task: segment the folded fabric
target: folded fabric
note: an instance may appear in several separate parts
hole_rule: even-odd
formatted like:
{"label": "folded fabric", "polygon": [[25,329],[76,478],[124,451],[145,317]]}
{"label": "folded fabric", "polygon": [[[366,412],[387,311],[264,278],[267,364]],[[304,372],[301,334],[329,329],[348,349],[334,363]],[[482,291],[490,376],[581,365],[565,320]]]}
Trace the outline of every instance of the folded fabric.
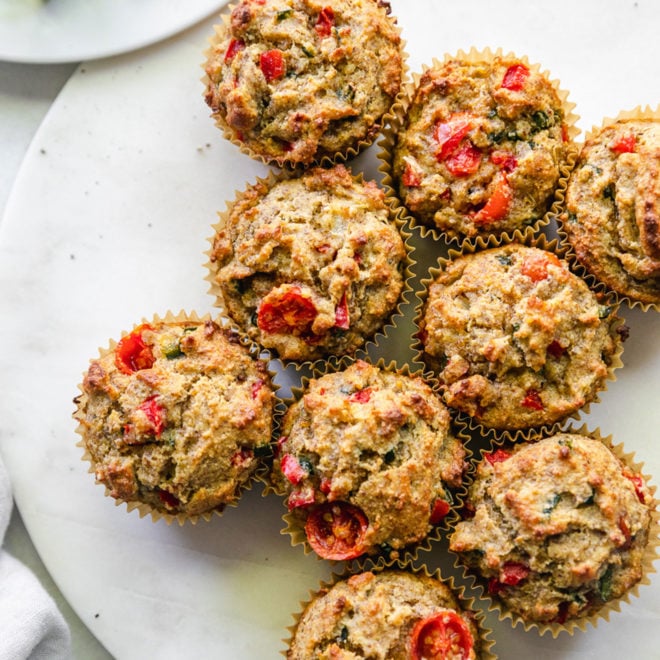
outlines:
{"label": "folded fabric", "polygon": [[53,600],[30,570],[2,548],[13,505],[12,491],[8,475],[0,456],[0,659],[5,660],[58,660],[70,657],[70,633],[66,623]]}

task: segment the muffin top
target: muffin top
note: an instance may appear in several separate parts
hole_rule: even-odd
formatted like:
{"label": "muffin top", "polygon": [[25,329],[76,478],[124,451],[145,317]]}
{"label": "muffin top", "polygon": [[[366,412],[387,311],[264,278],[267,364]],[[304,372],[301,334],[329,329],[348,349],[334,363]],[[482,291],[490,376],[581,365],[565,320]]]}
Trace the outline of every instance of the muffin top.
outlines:
{"label": "muffin top", "polygon": [[271,437],[273,397],[270,379],[264,363],[253,359],[237,337],[210,320],[176,320],[140,324],[98,359],[92,361],[84,377],[76,415],[84,444],[91,457],[98,481],[106,485],[113,497],[126,501],[142,502],[163,513],[195,515],[219,509],[237,499],[239,488],[257,468],[260,453],[267,452]]}
{"label": "muffin top", "polygon": [[344,370],[311,380],[302,397],[289,408],[282,422],[279,454],[274,463],[274,480],[288,495],[288,507],[304,524],[308,541],[317,554],[328,559],[340,560],[377,552],[397,554],[397,549],[426,537],[433,525],[440,522],[450,510],[453,495],[446,489],[459,487],[465,466],[463,444],[451,434],[449,414],[440,400],[422,379],[379,368],[360,360]]}
{"label": "muffin top", "polygon": [[420,321],[419,337],[423,348],[423,359],[438,375],[445,402],[470,416],[483,425],[497,429],[522,429],[553,423],[567,417],[595,398],[598,391],[604,388],[613,359],[622,342],[615,329],[618,322],[614,306],[601,305],[593,292],[552,252],[515,243],[462,256],[450,261],[430,285]]}
{"label": "muffin top", "polygon": [[232,9],[228,24],[221,29],[209,52],[205,69],[207,76],[206,101],[217,118],[228,127],[233,136],[260,158],[280,164],[310,164],[357,147],[361,141],[371,141],[379,129],[382,116],[388,112],[400,90],[403,72],[401,41],[395,22],[388,15],[389,3],[372,0],[243,0]]}
{"label": "muffin top", "polygon": [[320,660],[412,660],[427,658],[442,658],[448,660],[473,660],[480,657],[480,638],[474,615],[471,611],[461,609],[458,599],[447,585],[433,577],[396,570],[385,570],[381,572],[364,572],[350,577],[317,594],[302,614],[287,654],[289,660],[306,660],[313,658]]}
{"label": "muffin top", "polygon": [[468,501],[473,517],[458,523],[450,541],[450,549],[460,553],[463,562],[486,583],[490,595],[527,621],[564,623],[568,619],[590,615],[608,601],[619,598],[642,577],[642,560],[649,536],[652,496],[642,477],[624,464],[602,441],[574,433],[561,433],[534,443],[523,443],[486,454],[478,465],[475,480],[469,489]]}
{"label": "muffin top", "polygon": [[422,75],[416,87],[393,150],[392,174],[402,202],[421,224],[442,230],[450,239],[513,231],[539,220],[549,208],[568,153],[568,131],[561,102],[555,88],[547,77],[516,58],[495,56],[491,61],[470,62],[454,59],[428,69]]}
{"label": "muffin top", "polygon": [[656,305],[660,304],[660,119],[621,120],[597,131],[584,145],[569,180],[566,195],[566,211],[562,216],[562,225],[580,263],[594,276],[614,291],[635,301]]}
{"label": "muffin top", "polygon": [[210,255],[211,277],[220,290],[228,312],[250,337],[286,360],[308,360],[330,355],[352,354],[379,329],[394,310],[403,288],[405,246],[385,204],[383,192],[374,182],[357,182],[342,164],[329,169],[315,168],[299,177],[268,184],[262,182],[252,186],[234,204],[217,230]]}

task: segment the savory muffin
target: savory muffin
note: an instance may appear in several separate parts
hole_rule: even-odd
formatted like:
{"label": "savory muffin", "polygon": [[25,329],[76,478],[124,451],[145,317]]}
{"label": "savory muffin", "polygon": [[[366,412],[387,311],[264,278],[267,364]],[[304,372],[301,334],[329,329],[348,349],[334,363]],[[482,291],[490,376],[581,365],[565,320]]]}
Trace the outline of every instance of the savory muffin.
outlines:
{"label": "savory muffin", "polygon": [[242,0],[232,10],[225,25],[219,27],[207,54],[205,99],[218,123],[232,139],[243,145],[248,153],[267,162],[291,165],[317,163],[324,157],[346,156],[349,150],[372,142],[400,90],[403,74],[402,44],[396,22],[388,16],[389,3],[372,0]]}
{"label": "savory muffin", "polygon": [[425,658],[440,658],[448,660],[474,660],[481,657],[482,641],[475,614],[471,610],[463,608],[458,598],[449,586],[435,577],[398,569],[387,569],[378,572],[367,571],[353,575],[317,592],[300,617],[287,653],[289,660],[329,659],[358,660],[421,660]]}
{"label": "savory muffin", "polygon": [[539,221],[549,209],[568,156],[569,142],[565,107],[554,85],[534,67],[515,57],[498,55],[478,61],[459,58],[436,64],[424,71],[415,87],[391,153],[394,186],[403,204],[422,225],[441,230],[450,239],[509,232]]}
{"label": "savory muffin", "polygon": [[105,484],[111,496],[119,500],[146,504],[152,511],[175,515],[194,516],[222,508],[237,500],[241,487],[248,481],[260,462],[260,455],[268,453],[272,429],[273,392],[265,363],[254,359],[236,335],[210,320],[182,316],[140,324],[92,362],[84,376],[75,417],[98,482]]}
{"label": "savory muffin", "polygon": [[254,184],[236,200],[217,226],[210,253],[209,267],[212,284],[228,313],[251,338],[286,360],[308,360],[330,355],[352,354],[379,329],[395,309],[404,285],[406,250],[382,191],[375,183],[356,180],[342,164],[329,169],[314,168],[299,177]]}
{"label": "savory muffin", "polygon": [[278,488],[286,494],[294,528],[304,529],[309,545],[321,557],[334,560],[351,559],[364,554],[382,553],[396,557],[404,546],[420,541],[449,513],[453,502],[451,490],[460,486],[465,465],[465,450],[460,440],[452,434],[448,411],[428,385],[419,377],[406,375],[358,361],[342,371],[326,374],[310,381],[302,397],[290,406],[282,422],[277,456],[274,462],[273,478]]}
{"label": "savory muffin", "polygon": [[445,403],[467,414],[486,427],[497,429],[525,429],[562,420],[593,400],[614,367],[614,358],[621,349],[616,307],[600,304],[596,295],[553,252],[516,243],[460,256],[450,261],[430,283],[419,321],[423,360],[435,371],[439,379]]}
{"label": "savory muffin", "polygon": [[566,209],[561,217],[563,230],[566,234],[578,261],[591,274],[613,291],[634,301],[658,306],[660,302],[660,119],[656,118],[622,119],[595,131],[584,144],[575,167],[570,177],[566,194]]}
{"label": "savory muffin", "polygon": [[477,468],[475,480],[469,489],[467,509],[472,517],[459,522],[450,540],[450,549],[460,554],[461,561],[480,581],[494,600],[527,622],[549,623],[590,616],[607,603],[620,598],[642,578],[643,559],[649,539],[653,498],[644,478],[618,458],[602,440],[575,433],[561,433],[533,443],[524,443],[485,454]]}

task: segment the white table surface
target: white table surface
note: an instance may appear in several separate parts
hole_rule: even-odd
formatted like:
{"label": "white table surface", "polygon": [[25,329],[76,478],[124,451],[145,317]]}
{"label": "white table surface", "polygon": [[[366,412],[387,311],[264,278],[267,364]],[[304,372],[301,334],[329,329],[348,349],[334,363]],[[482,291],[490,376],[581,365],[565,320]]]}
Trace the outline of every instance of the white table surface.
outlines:
{"label": "white table surface", "polygon": [[[4,209],[12,187],[14,179],[33,136],[61,88],[76,68],[77,64],[34,65],[0,62],[0,143],[2,150],[0,161],[0,219],[4,214]],[[66,601],[45,567],[29,536],[18,510],[15,506],[5,540],[5,549],[31,569],[55,601],[70,627],[72,638],[72,654],[74,658],[88,660],[105,660],[112,657],[95,638]]]}

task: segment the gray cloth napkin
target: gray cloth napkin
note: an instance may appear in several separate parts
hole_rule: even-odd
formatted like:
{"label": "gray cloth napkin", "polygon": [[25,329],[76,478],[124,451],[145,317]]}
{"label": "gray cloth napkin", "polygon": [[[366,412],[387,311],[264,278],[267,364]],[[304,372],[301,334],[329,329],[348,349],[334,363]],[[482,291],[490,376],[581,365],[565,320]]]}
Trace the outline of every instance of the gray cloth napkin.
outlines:
{"label": "gray cloth napkin", "polygon": [[8,526],[13,505],[12,491],[8,474],[0,456],[0,659],[5,660],[58,660],[70,657],[70,633],[67,625],[53,600],[30,570],[3,548],[5,534]]}

